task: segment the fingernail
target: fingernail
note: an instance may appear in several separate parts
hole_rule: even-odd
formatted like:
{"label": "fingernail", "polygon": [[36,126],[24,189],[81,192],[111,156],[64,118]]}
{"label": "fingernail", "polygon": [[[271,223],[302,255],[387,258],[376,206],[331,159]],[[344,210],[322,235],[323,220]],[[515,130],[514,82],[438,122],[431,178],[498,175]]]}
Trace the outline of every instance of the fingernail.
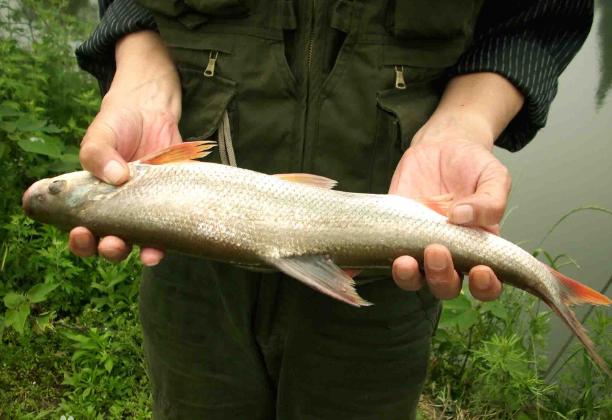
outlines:
{"label": "fingernail", "polygon": [[414,277],[410,272],[400,271],[401,272],[397,272],[397,277],[398,275],[399,280],[405,283],[411,283]]}
{"label": "fingernail", "polygon": [[477,290],[483,291],[488,290],[491,284],[492,279],[489,273],[486,274],[482,273],[480,275],[474,276],[472,284]]}
{"label": "fingernail", "polygon": [[116,260],[121,259],[120,257],[122,256],[123,252],[121,249],[117,248],[110,248],[105,251],[105,256],[110,260]]}
{"label": "fingernail", "polygon": [[160,263],[161,259],[152,257],[154,258],[152,258],[150,257],[145,260],[142,261],[143,265],[148,267],[152,267],[157,265]]}
{"label": "fingernail", "polygon": [[115,184],[119,183],[123,178],[125,173],[125,169],[119,162],[115,160],[110,160],[104,167],[103,171],[103,175],[105,179],[108,183]]}
{"label": "fingernail", "polygon": [[447,260],[445,256],[437,252],[432,252],[427,261],[428,268],[432,269],[436,271],[440,271],[444,270],[447,266]]}
{"label": "fingernail", "polygon": [[463,204],[464,205],[459,205],[455,207],[452,214],[452,218],[451,218],[454,223],[461,224],[466,224],[472,222],[474,218],[474,211],[471,205]]}
{"label": "fingernail", "polygon": [[75,244],[77,248],[83,250],[88,247],[90,242],[88,238],[84,236],[80,235],[75,235],[74,240],[74,244]]}

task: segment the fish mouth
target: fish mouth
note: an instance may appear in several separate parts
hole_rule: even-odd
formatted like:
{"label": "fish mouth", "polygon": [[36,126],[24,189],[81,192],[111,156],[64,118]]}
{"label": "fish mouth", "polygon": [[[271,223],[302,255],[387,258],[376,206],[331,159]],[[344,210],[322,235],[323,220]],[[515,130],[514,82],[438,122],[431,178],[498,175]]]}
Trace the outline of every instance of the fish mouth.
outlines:
{"label": "fish mouth", "polygon": [[33,192],[36,191],[42,180],[40,180],[31,185],[24,193],[22,197],[22,207],[26,215],[30,216],[32,215],[32,211],[31,204],[32,197],[35,193]]}
{"label": "fish mouth", "polygon": [[32,185],[25,191],[22,197],[22,207],[26,215],[30,215],[30,209],[29,204],[31,193],[31,192],[33,185]]}

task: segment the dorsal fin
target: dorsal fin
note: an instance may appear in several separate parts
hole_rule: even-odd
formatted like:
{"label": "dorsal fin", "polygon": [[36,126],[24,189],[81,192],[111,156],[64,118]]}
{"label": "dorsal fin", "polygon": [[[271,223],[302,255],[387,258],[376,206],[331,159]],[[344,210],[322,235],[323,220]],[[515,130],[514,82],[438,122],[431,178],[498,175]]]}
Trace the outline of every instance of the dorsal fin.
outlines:
{"label": "dorsal fin", "polygon": [[447,217],[451,205],[453,201],[453,194],[444,194],[442,195],[433,196],[425,197],[421,197],[415,198],[415,200],[443,216]]}
{"label": "dorsal fin", "polygon": [[146,164],[157,165],[198,159],[206,156],[212,152],[209,150],[216,146],[216,142],[208,140],[206,141],[201,141],[185,142],[174,145],[162,150],[156,151],[145,156],[138,160],[138,162]]}
{"label": "dorsal fin", "polygon": [[286,173],[284,174],[274,174],[273,176],[286,181],[303,184],[314,186],[326,189],[333,189],[337,185],[337,181],[321,176],[312,174],[304,173]]}

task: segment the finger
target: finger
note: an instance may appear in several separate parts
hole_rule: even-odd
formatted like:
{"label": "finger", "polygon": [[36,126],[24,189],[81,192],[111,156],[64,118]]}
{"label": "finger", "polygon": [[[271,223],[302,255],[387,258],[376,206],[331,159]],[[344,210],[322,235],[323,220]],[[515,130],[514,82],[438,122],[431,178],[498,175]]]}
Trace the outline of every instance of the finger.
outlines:
{"label": "finger", "polygon": [[482,226],[483,229],[487,231],[496,235],[499,235],[500,233],[500,224],[496,224],[494,225],[486,226]]}
{"label": "finger", "polygon": [[461,284],[459,276],[454,269],[452,258],[450,253],[446,247],[438,244],[434,244],[428,246],[425,250],[424,260],[425,276],[430,289],[433,295],[440,299],[451,299],[458,296],[461,289]]}
{"label": "finger", "polygon": [[507,200],[511,186],[511,178],[506,167],[496,160],[490,163],[483,171],[479,178],[475,193],[459,200],[452,206],[449,219],[452,223],[464,225],[487,226],[498,224],[502,218],[507,204]]}
{"label": "finger", "polygon": [[126,182],[129,178],[129,171],[126,163],[117,150],[117,135],[112,126],[105,122],[100,113],[89,127],[82,142],[79,157],[83,168],[89,171],[99,178],[108,183],[118,185]]}
{"label": "finger", "polygon": [[469,286],[471,294],[477,299],[484,301],[490,301],[496,299],[500,296],[502,289],[502,285],[493,272],[489,267],[481,265],[471,268],[469,275]]}
{"label": "finger", "polygon": [[88,257],[96,254],[96,241],[92,233],[87,229],[83,227],[76,227],[70,231],[69,238],[69,247],[72,253],[80,257]]}
{"label": "finger", "polygon": [[425,283],[424,279],[419,269],[418,262],[413,257],[407,256],[400,256],[393,262],[392,271],[392,276],[398,287],[404,290],[411,291],[416,291],[422,288]]}
{"label": "finger", "polygon": [[115,236],[106,236],[99,241],[98,247],[98,251],[99,255],[110,261],[114,262],[118,262],[124,259],[130,254],[131,248],[121,239]]}
{"label": "finger", "polygon": [[158,264],[163,259],[164,255],[164,251],[160,249],[154,248],[147,248],[145,247],[141,249],[140,255],[140,259],[144,266],[154,266]]}

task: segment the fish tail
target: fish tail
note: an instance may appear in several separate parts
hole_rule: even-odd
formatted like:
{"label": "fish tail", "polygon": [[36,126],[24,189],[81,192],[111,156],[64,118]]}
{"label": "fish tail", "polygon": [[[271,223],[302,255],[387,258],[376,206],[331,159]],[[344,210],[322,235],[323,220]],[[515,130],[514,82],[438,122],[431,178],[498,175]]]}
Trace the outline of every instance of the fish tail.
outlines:
{"label": "fish tail", "polygon": [[589,337],[584,327],[571,309],[571,305],[588,303],[595,305],[609,305],[612,301],[604,295],[577,281],[570,278],[547,266],[550,271],[559,282],[561,286],[561,304],[552,303],[549,299],[544,299],[548,304],[560,317],[584,346],[587,352],[595,364],[610,377],[612,377],[612,372],[603,358],[598,354],[592,341]]}

